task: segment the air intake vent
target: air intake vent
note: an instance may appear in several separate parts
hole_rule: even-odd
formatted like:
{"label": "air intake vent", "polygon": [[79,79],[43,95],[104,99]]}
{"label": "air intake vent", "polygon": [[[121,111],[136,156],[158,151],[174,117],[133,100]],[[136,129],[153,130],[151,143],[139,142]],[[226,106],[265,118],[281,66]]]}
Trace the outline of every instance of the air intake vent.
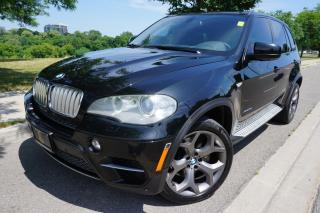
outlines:
{"label": "air intake vent", "polygon": [[33,94],[35,101],[39,104],[43,106],[46,106],[47,104],[47,95],[49,87],[49,86],[48,82],[45,81],[40,79],[36,79],[34,82],[33,87]]}
{"label": "air intake vent", "polygon": [[53,85],[50,90],[49,107],[51,110],[60,114],[73,118],[77,116],[81,103],[83,97],[83,93],[81,90],[73,88],[68,86],[60,85]]}

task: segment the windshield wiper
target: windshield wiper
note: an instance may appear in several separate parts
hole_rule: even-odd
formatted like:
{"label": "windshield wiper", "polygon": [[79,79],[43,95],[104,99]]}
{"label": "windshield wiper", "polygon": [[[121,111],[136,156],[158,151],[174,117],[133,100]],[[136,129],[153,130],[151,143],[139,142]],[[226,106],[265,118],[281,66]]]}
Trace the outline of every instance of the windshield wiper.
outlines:
{"label": "windshield wiper", "polygon": [[127,47],[134,48],[142,47],[140,46],[142,45],[138,45],[131,43],[127,45]]}
{"label": "windshield wiper", "polygon": [[149,48],[154,48],[164,50],[170,50],[177,51],[190,52],[200,54],[202,53],[200,51],[196,49],[183,47],[176,46],[172,46],[156,45],[145,45],[140,47]]}

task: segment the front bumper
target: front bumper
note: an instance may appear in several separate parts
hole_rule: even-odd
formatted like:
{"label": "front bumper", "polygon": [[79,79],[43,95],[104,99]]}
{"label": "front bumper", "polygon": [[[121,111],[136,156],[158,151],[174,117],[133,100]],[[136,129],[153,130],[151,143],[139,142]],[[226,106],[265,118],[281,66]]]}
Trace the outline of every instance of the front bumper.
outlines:
{"label": "front bumper", "polygon": [[[138,193],[151,195],[160,193],[164,186],[168,167],[170,162],[169,157],[165,162],[164,166],[161,172],[155,171],[162,152],[167,143],[173,143],[175,137],[187,117],[182,113],[177,113],[176,118],[169,122],[159,125],[145,127],[129,125],[119,125],[112,121],[96,116],[86,115],[77,128],[71,129],[41,115],[33,98],[29,92],[25,97],[26,117],[30,127],[33,131],[37,130],[47,134],[50,142],[51,149],[38,142],[46,151],[49,155],[64,165],[72,169],[85,175],[96,179],[100,179],[110,186],[131,191]],[[90,142],[92,139],[96,139],[100,142],[102,149],[98,152],[93,152]],[[174,126],[175,131],[171,130]]]}

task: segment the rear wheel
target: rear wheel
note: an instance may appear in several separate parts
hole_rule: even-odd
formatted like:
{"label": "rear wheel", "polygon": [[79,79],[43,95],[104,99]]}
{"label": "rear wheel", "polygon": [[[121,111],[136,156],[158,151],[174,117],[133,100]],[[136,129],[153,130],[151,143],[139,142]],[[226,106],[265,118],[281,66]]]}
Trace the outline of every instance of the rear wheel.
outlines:
{"label": "rear wheel", "polygon": [[231,166],[233,155],[232,146],[228,134],[224,128],[212,119],[204,119],[196,125],[196,127],[183,138],[168,171],[165,188],[161,195],[170,201],[182,204],[196,202],[208,198],[216,191],[226,178]]}
{"label": "rear wheel", "polygon": [[299,85],[296,83],[295,82],[293,89],[293,91],[284,108],[275,118],[274,120],[285,124],[289,124],[293,119],[299,102]]}

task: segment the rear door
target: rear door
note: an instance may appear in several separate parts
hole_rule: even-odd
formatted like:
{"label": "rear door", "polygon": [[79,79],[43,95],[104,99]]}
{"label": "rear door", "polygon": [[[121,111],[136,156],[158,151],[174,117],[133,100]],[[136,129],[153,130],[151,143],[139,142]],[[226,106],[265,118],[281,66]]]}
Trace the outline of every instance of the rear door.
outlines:
{"label": "rear door", "polygon": [[277,98],[282,96],[285,92],[287,88],[289,80],[290,73],[294,66],[294,61],[293,57],[290,56],[291,52],[291,50],[289,40],[283,24],[275,20],[270,20],[271,24],[272,31],[273,37],[273,43],[274,43],[280,46],[282,51],[281,57],[275,60],[271,61],[270,62],[270,68],[274,70],[275,75],[274,76],[274,83],[276,86],[276,93],[274,98]]}
{"label": "rear door", "polygon": [[[274,74],[273,66],[270,63],[270,61],[264,61],[252,60],[247,64],[249,65],[240,72],[243,76],[243,80],[241,100],[241,117],[245,117],[249,116],[258,110],[272,101],[275,95]],[[253,49],[253,47],[256,42],[271,43],[273,42],[269,19],[258,17],[253,20],[251,31],[248,40],[249,49]]]}

